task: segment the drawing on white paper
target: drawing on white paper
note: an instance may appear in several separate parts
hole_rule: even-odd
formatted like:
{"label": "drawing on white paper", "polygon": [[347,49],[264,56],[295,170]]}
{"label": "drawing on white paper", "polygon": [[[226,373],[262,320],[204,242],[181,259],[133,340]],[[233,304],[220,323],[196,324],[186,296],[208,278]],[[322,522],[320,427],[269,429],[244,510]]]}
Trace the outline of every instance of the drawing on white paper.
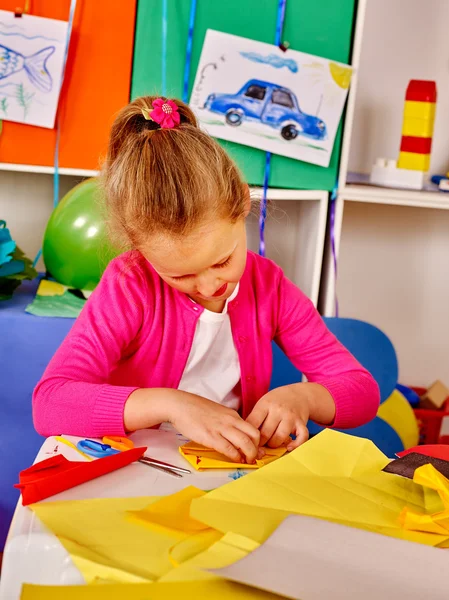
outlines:
{"label": "drawing on white paper", "polygon": [[276,46],[208,29],[205,39],[190,102],[204,128],[213,136],[323,166],[328,166],[351,78],[352,70],[349,66],[322,58],[291,50],[284,52]]}
{"label": "drawing on white paper", "polygon": [[67,40],[68,22],[26,15],[16,19],[13,12],[0,11],[0,117],[8,120],[50,128],[54,125],[62,80]]}

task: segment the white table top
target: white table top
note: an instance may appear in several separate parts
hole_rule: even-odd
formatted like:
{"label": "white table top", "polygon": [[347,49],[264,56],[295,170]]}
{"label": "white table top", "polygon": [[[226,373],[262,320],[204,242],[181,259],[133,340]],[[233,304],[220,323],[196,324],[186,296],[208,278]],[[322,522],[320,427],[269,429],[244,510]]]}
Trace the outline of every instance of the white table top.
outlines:
{"label": "white table top", "polygon": [[[23,507],[20,500],[13,518],[5,547],[0,585],[0,600],[17,600],[20,596],[21,587],[23,582],[45,585],[75,585],[84,583],[82,576],[55,535],[48,531],[28,507]],[[192,474],[177,478],[136,462],[123,468],[49,498],[44,501],[69,500],[106,497],[123,497],[156,496],[172,494],[190,485],[206,490],[214,489],[240,476],[243,470],[229,471],[223,470],[200,472],[192,470]],[[179,453],[178,447],[188,441],[174,431],[145,430],[134,433],[130,436],[136,446],[148,446],[146,455],[176,465],[189,468],[188,464]],[[44,442],[36,458],[36,463],[55,454],[62,454],[69,460],[84,460],[79,453],[51,437]],[[74,443],[83,438],[63,436]]]}

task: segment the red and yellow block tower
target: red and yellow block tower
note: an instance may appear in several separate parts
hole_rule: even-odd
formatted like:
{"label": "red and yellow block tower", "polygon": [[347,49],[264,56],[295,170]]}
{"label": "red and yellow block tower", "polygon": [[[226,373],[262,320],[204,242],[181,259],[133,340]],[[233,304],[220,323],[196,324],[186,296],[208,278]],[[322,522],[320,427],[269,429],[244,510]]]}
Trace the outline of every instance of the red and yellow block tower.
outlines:
{"label": "red and yellow block tower", "polygon": [[436,83],[433,81],[411,80],[406,91],[402,133],[399,157],[396,168],[427,172],[430,167],[430,157],[434,125],[437,94]]}

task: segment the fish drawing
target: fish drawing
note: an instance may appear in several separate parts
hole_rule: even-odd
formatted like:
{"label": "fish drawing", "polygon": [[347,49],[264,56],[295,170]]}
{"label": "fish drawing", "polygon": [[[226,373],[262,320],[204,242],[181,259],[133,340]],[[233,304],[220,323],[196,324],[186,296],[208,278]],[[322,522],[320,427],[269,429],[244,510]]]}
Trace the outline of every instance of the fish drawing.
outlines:
{"label": "fish drawing", "polygon": [[24,70],[35,87],[44,92],[50,92],[52,88],[52,78],[46,67],[47,60],[55,51],[55,46],[49,46],[30,56],[26,56],[7,47],[0,44],[0,80],[4,79],[22,70]]}

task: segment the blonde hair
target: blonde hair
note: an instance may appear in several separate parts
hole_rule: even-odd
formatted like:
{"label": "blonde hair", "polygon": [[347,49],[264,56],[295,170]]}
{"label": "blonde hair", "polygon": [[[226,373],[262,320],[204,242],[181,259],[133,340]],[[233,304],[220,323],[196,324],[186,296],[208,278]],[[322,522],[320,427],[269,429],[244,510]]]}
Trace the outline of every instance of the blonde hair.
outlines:
{"label": "blonde hair", "polygon": [[207,219],[225,218],[235,222],[245,214],[247,191],[237,167],[220,145],[200,128],[193,112],[185,103],[175,99],[181,118],[180,125],[172,129],[155,128],[155,123],[144,117],[144,111],[151,111],[155,96],[139,97],[122,109],[112,125],[107,156],[102,173],[103,189],[109,227],[114,244],[124,247],[139,248],[152,233],[159,232],[180,236],[190,232]]}

